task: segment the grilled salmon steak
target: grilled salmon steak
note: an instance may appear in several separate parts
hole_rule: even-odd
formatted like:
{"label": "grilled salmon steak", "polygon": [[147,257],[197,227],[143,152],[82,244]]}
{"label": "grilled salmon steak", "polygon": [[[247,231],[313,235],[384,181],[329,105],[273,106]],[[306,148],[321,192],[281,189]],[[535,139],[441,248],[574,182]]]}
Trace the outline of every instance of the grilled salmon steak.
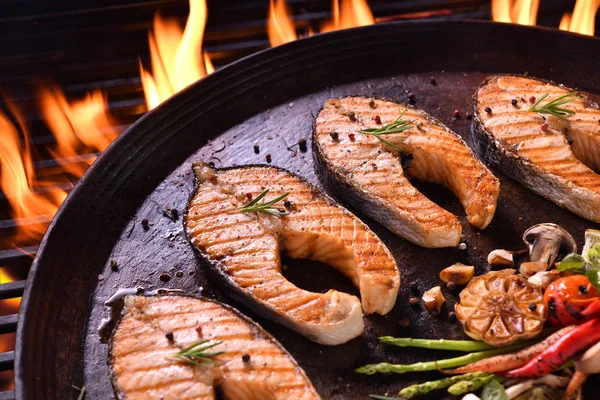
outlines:
{"label": "grilled salmon steak", "polygon": [[426,247],[451,247],[459,244],[462,228],[457,217],[430,200],[420,192],[410,183],[409,178],[442,184],[454,193],[465,209],[468,222],[482,230],[490,224],[495,212],[500,189],[499,182],[475,156],[463,140],[455,133],[424,111],[405,105],[373,98],[361,97],[347,97],[340,99],[328,100],[316,119],[313,135],[313,153],[318,174],[329,192],[337,194],[336,199],[350,204],[379,222],[398,235],[416,244]]}
{"label": "grilled salmon steak", "polygon": [[550,82],[523,76],[493,76],[483,81],[475,96],[474,134],[479,154],[487,160],[498,167],[505,173],[531,190],[578,215],[595,222],[600,222],[600,176],[594,171],[600,171],[600,108],[586,98],[565,87]]}
{"label": "grilled salmon steak", "polygon": [[[308,258],[331,265],[350,279],[360,290],[363,312],[385,314],[394,306],[400,282],[399,270],[390,252],[377,236],[360,220],[303,179],[282,169],[266,166],[249,166],[215,169],[202,162],[193,166],[198,183],[189,203],[185,218],[186,231],[189,239],[230,294],[269,318],[273,319],[319,343],[331,345],[340,344],[360,335],[363,329],[361,302],[354,296],[333,290],[323,293],[315,293],[300,289],[282,276],[280,253],[284,253],[293,258]],[[263,200],[269,202],[289,192],[287,197],[275,204],[285,215],[279,216],[261,212],[241,212],[241,208],[266,190],[270,190]]]}
{"label": "grilled salmon steak", "polygon": [[[269,400],[298,399],[313,400],[321,399],[304,372],[288,352],[272,337],[255,323],[232,308],[210,300],[183,296],[167,295],[154,297],[130,296],[125,297],[124,315],[113,334],[111,346],[111,358],[114,386],[119,397],[126,399],[194,400],[215,399],[215,388],[219,388],[226,400]],[[204,346],[214,346],[202,352],[194,353],[187,359],[175,356],[181,351],[202,341]]]}

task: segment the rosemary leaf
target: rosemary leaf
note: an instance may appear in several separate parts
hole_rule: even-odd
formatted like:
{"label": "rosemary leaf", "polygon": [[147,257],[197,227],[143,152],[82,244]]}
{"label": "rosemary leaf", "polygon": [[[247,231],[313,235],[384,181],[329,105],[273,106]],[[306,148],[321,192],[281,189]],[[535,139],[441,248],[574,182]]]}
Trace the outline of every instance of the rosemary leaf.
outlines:
{"label": "rosemary leaf", "polygon": [[360,132],[364,134],[371,135],[377,138],[383,143],[400,150],[406,150],[401,147],[397,145],[391,143],[387,140],[381,136],[387,135],[401,133],[415,127],[411,124],[417,119],[409,120],[402,120],[402,118],[406,112],[406,108],[395,121],[389,124],[384,125],[379,128],[372,128],[362,129]]}
{"label": "rosemary leaf", "polygon": [[282,211],[278,208],[273,205],[287,197],[290,193],[286,193],[280,196],[273,200],[266,202],[264,198],[269,193],[269,189],[267,189],[247,204],[237,210],[241,212],[261,212],[272,215],[281,217],[290,214],[286,211]]}
{"label": "rosemary leaf", "polygon": [[182,361],[197,365],[202,365],[205,363],[215,363],[211,358],[219,355],[224,353],[224,351],[214,352],[206,352],[210,349],[223,343],[224,342],[218,342],[211,344],[206,344],[210,340],[204,340],[199,342],[185,348],[181,350],[177,353],[173,355],[168,357],[170,359]]}
{"label": "rosemary leaf", "polygon": [[578,92],[571,92],[555,99],[550,101],[542,106],[539,104],[548,97],[549,93],[543,95],[527,110],[540,113],[553,115],[561,119],[566,120],[565,116],[575,114],[575,111],[571,110],[561,107],[561,106],[577,99]]}

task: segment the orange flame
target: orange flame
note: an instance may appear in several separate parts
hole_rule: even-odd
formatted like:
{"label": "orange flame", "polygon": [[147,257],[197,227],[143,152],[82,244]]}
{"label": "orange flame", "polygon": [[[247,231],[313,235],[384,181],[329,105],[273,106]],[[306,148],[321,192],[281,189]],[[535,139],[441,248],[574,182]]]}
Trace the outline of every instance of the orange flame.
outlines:
{"label": "orange flame", "polygon": [[341,5],[339,0],[332,0],[332,20],[323,23],[321,27],[321,32],[328,32],[343,29],[374,24],[374,17],[366,1],[364,0],[341,0]]}
{"label": "orange flame", "polygon": [[285,1],[286,0],[271,0],[270,2],[269,15],[267,21],[267,32],[271,46],[276,46],[296,40],[298,38],[294,24],[291,12]]}
{"label": "orange flame", "polygon": [[148,110],[152,109],[179,91],[190,85],[214,70],[207,53],[201,58],[202,43],[207,16],[207,9],[205,0],[190,0],[190,11],[184,32],[175,20],[161,18],[159,14],[155,15],[153,32],[149,32],[149,40],[151,59],[152,73],[146,70],[140,61],[140,73]]}
{"label": "orange flame", "polygon": [[[0,186],[5,194],[12,210],[12,217],[21,218],[36,216],[52,217],[66,196],[65,192],[61,190],[52,191],[45,196],[37,194],[34,189],[39,183],[33,172],[33,164],[32,151],[28,134],[23,121],[16,107],[8,102],[11,113],[15,118],[24,137],[24,145],[22,149],[19,131],[7,116],[0,112],[0,141],[2,145],[0,149]],[[18,224],[15,240],[18,244],[21,240],[31,239],[40,240],[46,229],[45,225],[35,224]]]}
{"label": "orange flame", "polygon": [[539,7],[539,0],[492,0],[491,6],[492,12],[492,18],[494,21],[501,22],[514,23],[524,25],[536,25],[537,15]]}
{"label": "orange flame", "polygon": [[[21,298],[16,298],[12,299],[8,299],[0,300],[0,316],[10,315],[18,312],[20,306]],[[15,333],[9,333],[7,334],[0,335],[0,353],[14,350],[15,346]],[[14,388],[13,371],[4,371],[0,373],[0,391],[11,390]],[[8,283],[13,281],[16,279],[9,274],[6,268],[0,267],[0,284]]]}
{"label": "orange flame", "polygon": [[558,29],[594,36],[595,32],[595,16],[600,6],[600,1],[596,0],[577,0],[572,14],[570,13],[565,13],[562,18]]}
{"label": "orange flame", "polygon": [[119,124],[107,113],[108,105],[107,100],[101,91],[97,90],[87,94],[83,99],[69,103],[62,91],[57,86],[40,86],[40,92],[41,96],[40,105],[43,117],[57,140],[57,147],[49,152],[57,159],[66,159],[70,161],[62,165],[65,170],[76,177],[80,177],[96,158],[93,154],[83,158],[82,154],[100,152],[104,150],[119,134],[114,127]]}
{"label": "orange flame", "polygon": [[[332,15],[331,20],[323,22],[321,26],[321,32],[328,32],[343,29],[373,24],[375,20],[366,0],[341,0],[341,5],[339,0],[332,0]],[[286,0],[271,0],[267,24],[267,30],[271,46],[275,46],[289,42],[298,39],[291,12],[285,1]],[[307,33],[307,36],[312,36],[313,32],[309,25]]]}
{"label": "orange flame", "polygon": [[[491,4],[493,21],[515,23],[523,25],[536,25],[536,21],[539,7],[539,0],[492,0]],[[560,24],[559,29],[588,35],[594,35],[595,27],[595,15],[600,5],[600,0],[577,0],[573,13],[565,13],[562,18]]]}

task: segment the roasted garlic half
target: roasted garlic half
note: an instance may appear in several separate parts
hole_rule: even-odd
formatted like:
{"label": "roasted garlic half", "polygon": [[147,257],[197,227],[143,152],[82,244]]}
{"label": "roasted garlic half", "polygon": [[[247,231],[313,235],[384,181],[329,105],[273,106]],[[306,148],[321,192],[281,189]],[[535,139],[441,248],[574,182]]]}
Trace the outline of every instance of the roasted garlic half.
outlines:
{"label": "roasted garlic half", "polygon": [[466,334],[477,340],[481,340],[493,346],[505,346],[517,340],[530,338],[536,336],[542,329],[547,313],[546,309],[543,303],[543,295],[541,290],[528,283],[524,276],[516,275],[514,269],[505,269],[503,270],[489,272],[483,275],[474,277],[460,294],[460,303],[455,306],[456,315],[463,325]]}

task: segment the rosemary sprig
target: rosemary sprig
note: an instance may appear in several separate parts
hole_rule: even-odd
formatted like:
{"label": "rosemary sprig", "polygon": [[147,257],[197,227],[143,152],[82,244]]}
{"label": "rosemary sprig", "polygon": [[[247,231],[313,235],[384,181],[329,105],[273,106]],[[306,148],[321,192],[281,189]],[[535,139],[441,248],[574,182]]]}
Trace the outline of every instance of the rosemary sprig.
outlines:
{"label": "rosemary sprig", "polygon": [[415,119],[409,121],[401,119],[405,113],[407,109],[405,109],[397,119],[393,122],[389,124],[383,126],[379,128],[370,128],[361,130],[360,132],[365,134],[374,136],[382,142],[392,147],[402,150],[405,150],[399,146],[392,144],[381,136],[392,134],[401,133],[410,129],[413,128],[412,123],[417,120]]}
{"label": "rosemary sprig", "polygon": [[267,189],[247,204],[239,209],[240,212],[260,212],[281,217],[289,214],[288,212],[282,211],[278,208],[273,205],[287,197],[290,193],[286,193],[269,202],[265,202],[264,197],[269,193],[269,189]]}
{"label": "rosemary sprig", "polygon": [[86,390],[86,386],[80,387],[73,385],[71,387],[79,392],[77,399],[77,400],[81,400],[85,399]]}
{"label": "rosemary sprig", "polygon": [[544,114],[550,114],[555,116],[561,119],[566,120],[565,116],[575,114],[575,111],[571,110],[561,107],[561,106],[570,102],[577,98],[578,92],[571,92],[555,99],[550,101],[543,106],[539,106],[540,103],[549,96],[549,92],[543,95],[527,110]]}
{"label": "rosemary sprig", "polygon": [[210,340],[204,340],[183,349],[177,353],[173,355],[168,357],[170,359],[183,361],[197,365],[201,365],[206,362],[209,363],[214,364],[214,361],[209,358],[225,353],[224,351],[214,352],[207,352],[206,350],[210,349],[223,343],[224,342],[217,342],[209,345],[205,344]]}

